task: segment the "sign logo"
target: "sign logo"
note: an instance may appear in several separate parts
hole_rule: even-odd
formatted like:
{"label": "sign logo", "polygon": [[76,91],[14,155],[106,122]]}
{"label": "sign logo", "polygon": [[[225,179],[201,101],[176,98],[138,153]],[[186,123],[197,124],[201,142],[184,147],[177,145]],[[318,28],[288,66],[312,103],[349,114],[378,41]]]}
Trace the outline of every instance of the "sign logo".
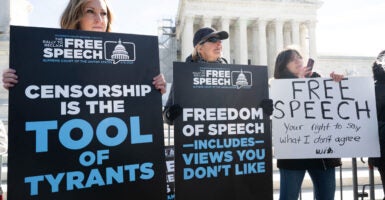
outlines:
{"label": "sign logo", "polygon": [[217,68],[201,68],[200,71],[193,72],[193,88],[211,88],[234,89],[250,89],[252,85],[252,73],[248,71],[232,71],[227,69]]}
{"label": "sign logo", "polygon": [[232,85],[238,89],[245,88],[251,88],[252,84],[252,74],[251,72],[240,70],[242,71],[232,71],[231,75],[232,79]]}
{"label": "sign logo", "polygon": [[114,65],[115,64],[124,61],[131,63],[132,63],[136,60],[135,45],[134,43],[130,42],[122,42],[119,38],[119,41],[107,41],[104,43],[105,49],[105,56],[106,60],[112,61]]}
{"label": "sign logo", "polygon": [[106,64],[133,64],[136,59],[136,55],[135,44],[131,42],[124,42],[119,39],[118,41],[104,41],[100,38],[92,38],[85,36],[57,35],[56,34],[54,40],[42,40],[43,48],[43,62],[50,63],[83,63]]}

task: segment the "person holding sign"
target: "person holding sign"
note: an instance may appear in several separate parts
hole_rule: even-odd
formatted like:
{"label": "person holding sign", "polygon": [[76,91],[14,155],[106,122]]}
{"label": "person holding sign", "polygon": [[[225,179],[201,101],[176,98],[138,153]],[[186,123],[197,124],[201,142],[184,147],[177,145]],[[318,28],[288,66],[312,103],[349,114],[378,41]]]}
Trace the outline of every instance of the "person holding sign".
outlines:
{"label": "person holding sign", "polygon": [[379,137],[380,141],[381,157],[377,158],[369,158],[369,165],[377,167],[380,174],[383,187],[383,191],[385,195],[385,184],[384,186],[385,180],[385,50],[380,52],[372,66],[372,69],[375,82],[375,90],[376,104],[378,124]]}
{"label": "person holding sign", "polygon": [[[297,200],[299,195],[300,189],[306,172],[307,170],[313,182],[315,199],[320,200],[334,200],[335,186],[335,167],[340,166],[342,161],[338,158],[326,159],[277,159],[277,166],[280,171],[280,200]],[[293,78],[302,78],[309,77],[314,78],[321,76],[317,73],[312,71],[312,69],[308,67],[304,67],[304,65],[302,57],[298,51],[293,49],[288,49],[280,52],[277,57],[275,65],[274,78],[278,79]],[[329,74],[334,81],[340,81],[343,79],[343,75],[333,73]]]}
{"label": "person holding sign", "polygon": [[[225,31],[218,31],[213,28],[209,27],[204,27],[195,32],[193,42],[194,49],[191,55],[188,56],[185,60],[185,62],[190,63],[213,63],[228,64],[227,60],[222,57],[222,40],[227,39],[230,35]],[[172,85],[170,93],[163,112],[163,117],[165,122],[172,125],[174,120],[181,114],[182,108],[178,105],[174,103],[174,86]],[[263,99],[260,105],[263,109],[264,113],[271,116],[273,110],[272,99]]]}
{"label": "person holding sign", "polygon": [[[185,62],[190,63],[198,63],[202,62],[215,63],[226,64],[228,63],[226,59],[222,57],[222,45],[221,40],[227,39],[230,35],[225,31],[217,31],[210,27],[204,27],[195,32],[193,42],[194,49],[191,55],[188,56],[185,60]],[[172,84],[168,99],[164,108],[163,115],[164,121],[168,124],[173,125],[174,121],[182,112],[182,108],[178,104],[174,104],[174,85]]]}
{"label": "person holding sign", "polygon": [[[107,32],[111,32],[111,27],[113,19],[113,15],[107,3],[107,0],[70,0],[68,4],[61,17],[61,28],[66,29],[89,31]],[[6,90],[16,85],[18,81],[18,77],[16,74],[16,70],[9,68],[3,71],[3,86]],[[154,77],[152,82],[156,89],[160,91],[163,95],[166,91],[166,82],[164,78],[163,74],[159,74],[158,76]]]}

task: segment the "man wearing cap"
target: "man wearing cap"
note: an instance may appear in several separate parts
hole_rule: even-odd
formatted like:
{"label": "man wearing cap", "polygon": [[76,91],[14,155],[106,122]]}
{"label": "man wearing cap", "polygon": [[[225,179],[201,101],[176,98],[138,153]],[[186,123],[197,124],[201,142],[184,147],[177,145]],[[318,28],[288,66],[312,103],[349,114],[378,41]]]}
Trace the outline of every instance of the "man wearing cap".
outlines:
{"label": "man wearing cap", "polygon": [[[191,55],[188,56],[185,61],[189,63],[192,62],[199,63],[203,62],[227,64],[228,63],[226,59],[222,57],[222,45],[221,40],[227,39],[230,35],[225,31],[217,31],[213,28],[209,27],[204,27],[195,32],[193,42],[194,49]],[[178,105],[174,103],[174,87],[172,84],[171,88],[170,93],[163,112],[163,117],[166,123],[172,125],[174,120],[181,114],[182,108]]]}
{"label": "man wearing cap", "polygon": [[205,27],[198,30],[194,35],[193,43],[194,49],[191,55],[186,58],[186,62],[201,62],[220,63],[227,64],[227,60],[222,57],[222,45],[221,40],[227,39],[229,36],[226,31],[217,31],[214,29],[209,27]]}
{"label": "man wearing cap", "polygon": [[[192,62],[197,63],[207,62],[208,63],[215,63],[228,64],[227,60],[222,57],[222,40],[227,39],[230,35],[225,31],[217,31],[213,28],[209,27],[204,27],[195,32],[193,42],[194,49],[191,55],[186,58],[185,62],[192,63]],[[172,125],[174,120],[181,114],[182,108],[178,104],[174,104],[174,87],[172,84],[169,96],[164,109],[163,114],[164,121],[168,124]],[[271,115],[273,111],[273,103],[271,99],[263,99],[260,105],[263,109],[264,113],[268,115]]]}

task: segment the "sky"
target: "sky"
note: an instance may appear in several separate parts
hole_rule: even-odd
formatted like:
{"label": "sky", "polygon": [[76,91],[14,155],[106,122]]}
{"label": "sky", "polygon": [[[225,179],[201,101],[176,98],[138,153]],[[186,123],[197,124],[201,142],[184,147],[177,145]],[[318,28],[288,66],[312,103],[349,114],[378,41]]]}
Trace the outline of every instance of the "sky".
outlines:
{"label": "sky", "polygon": [[[317,52],[321,55],[360,56],[368,56],[375,57],[381,50],[385,49],[385,0],[323,0],[323,4],[318,11],[318,20],[316,33],[317,41]],[[179,0],[110,0],[110,5],[115,15],[115,19],[113,28],[114,32],[128,33],[150,35],[158,35],[158,23],[162,18],[175,19],[178,7]],[[29,22],[29,26],[48,27],[58,28],[60,15],[69,0],[28,0],[32,3],[33,8],[30,14]]]}

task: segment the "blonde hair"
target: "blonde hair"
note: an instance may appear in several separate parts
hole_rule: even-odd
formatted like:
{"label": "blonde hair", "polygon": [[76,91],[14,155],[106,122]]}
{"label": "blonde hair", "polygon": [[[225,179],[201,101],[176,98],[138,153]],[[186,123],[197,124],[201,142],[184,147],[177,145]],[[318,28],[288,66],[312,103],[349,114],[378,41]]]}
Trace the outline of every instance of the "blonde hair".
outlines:
{"label": "blonde hair", "polygon": [[[86,4],[89,0],[70,0],[68,4],[61,17],[60,24],[61,28],[66,29],[71,29],[80,30],[80,21],[83,15],[83,11]],[[103,1],[106,3],[107,9],[107,18],[108,20],[107,25],[106,32],[111,32],[111,28],[113,17],[111,10],[108,5],[106,0]]]}
{"label": "blonde hair", "polygon": [[198,49],[200,46],[200,44],[197,44],[194,48],[194,49],[191,55],[192,55],[192,60],[197,61],[200,55],[199,54]]}

